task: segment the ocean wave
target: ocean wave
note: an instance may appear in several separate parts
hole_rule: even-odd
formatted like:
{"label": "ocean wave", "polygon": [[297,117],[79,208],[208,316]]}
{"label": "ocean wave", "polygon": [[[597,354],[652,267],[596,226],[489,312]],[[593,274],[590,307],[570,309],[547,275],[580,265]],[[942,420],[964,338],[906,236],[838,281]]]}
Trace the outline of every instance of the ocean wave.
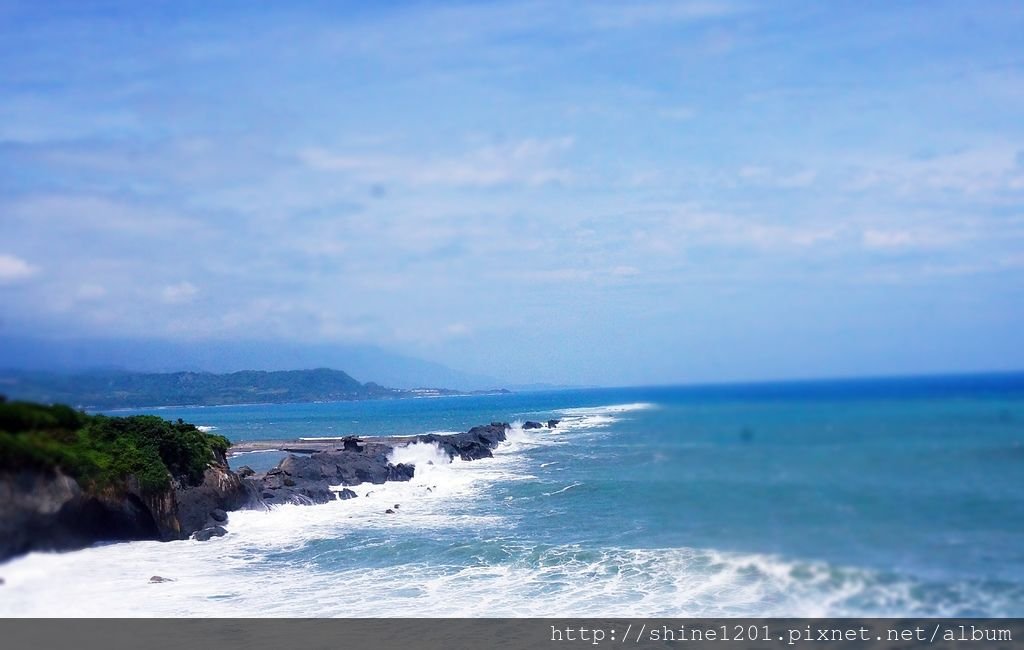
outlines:
{"label": "ocean wave", "polygon": [[581,407],[567,408],[556,411],[565,415],[584,415],[613,414],[630,412],[634,411],[649,410],[657,408],[656,404],[645,402],[631,403],[589,407]]}
{"label": "ocean wave", "polygon": [[[303,562],[270,562],[267,558],[295,552],[295,540],[284,539],[279,517],[273,526],[246,526],[214,542],[135,543],[98,547],[68,554],[34,554],[5,566],[7,597],[0,608],[8,616],[246,616],[258,611],[261,616],[435,616],[567,616],[724,617],[747,616],[906,616],[955,617],[984,612],[992,616],[1019,616],[1024,589],[1015,584],[933,583],[867,570],[760,555],[687,548],[623,549],[586,549],[575,545],[546,547],[499,541],[473,552],[472,559],[455,563],[408,561],[341,567],[315,555]],[[393,540],[372,538],[333,553],[392,554]],[[292,526],[309,530],[319,508],[281,507]],[[468,517],[451,519],[451,526],[496,528],[497,522]],[[174,583],[148,584],[152,573],[173,577]],[[337,522],[322,534],[339,534]],[[400,513],[383,520],[399,521]]]}
{"label": "ocean wave", "polygon": [[585,407],[564,408],[551,412],[558,415],[559,423],[551,432],[564,432],[601,430],[608,428],[620,420],[622,415],[632,412],[658,408],[655,404],[644,402],[632,403]]}
{"label": "ocean wave", "polygon": [[584,483],[580,482],[574,482],[556,491],[551,492],[547,492],[541,493],[545,496],[552,496],[563,493],[573,488],[581,486]]}
{"label": "ocean wave", "polygon": [[234,458],[240,456],[252,454],[273,453],[283,453],[278,449],[259,449],[255,450],[251,450],[243,451],[231,452],[227,455],[229,459]]}

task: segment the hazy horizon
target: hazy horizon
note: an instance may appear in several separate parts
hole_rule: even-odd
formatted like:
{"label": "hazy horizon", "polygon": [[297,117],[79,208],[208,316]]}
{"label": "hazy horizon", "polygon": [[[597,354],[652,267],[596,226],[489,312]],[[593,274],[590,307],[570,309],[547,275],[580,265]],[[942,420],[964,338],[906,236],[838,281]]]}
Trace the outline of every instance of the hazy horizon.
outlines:
{"label": "hazy horizon", "polygon": [[58,375],[92,374],[107,372],[154,374],[189,372],[221,374],[250,371],[297,371],[323,369],[340,370],[362,382],[371,382],[394,388],[453,388],[463,390],[511,388],[518,390],[666,387],[701,387],[785,384],[915,380],[936,380],[972,377],[984,378],[1024,375],[1024,368],[845,375],[802,375],[769,377],[728,377],[711,380],[653,382],[642,384],[559,384],[541,381],[527,382],[502,381],[496,377],[466,373],[443,364],[395,354],[368,346],[342,346],[334,354],[314,345],[297,356],[305,361],[287,361],[296,358],[294,347],[283,356],[261,357],[256,347],[236,346],[226,355],[209,348],[197,350],[187,343],[161,350],[161,341],[133,341],[142,346],[125,354],[111,353],[110,344],[124,348],[124,341],[77,341],[55,353],[41,354],[34,350],[12,353],[14,344],[29,347],[43,341],[28,339],[6,340],[0,337],[0,358],[13,358],[14,362],[0,367],[0,371],[52,373]]}
{"label": "hazy horizon", "polygon": [[[337,367],[347,358],[385,376],[473,377],[505,384],[654,385],[1016,371],[1024,368],[1024,63],[1020,48],[1024,9],[1019,3],[810,4],[708,0],[697,2],[313,4],[169,3],[0,3],[0,339],[95,343],[99,357],[127,347],[165,366],[193,347],[200,362],[234,344],[233,359]],[[46,343],[22,362],[46,362]]]}

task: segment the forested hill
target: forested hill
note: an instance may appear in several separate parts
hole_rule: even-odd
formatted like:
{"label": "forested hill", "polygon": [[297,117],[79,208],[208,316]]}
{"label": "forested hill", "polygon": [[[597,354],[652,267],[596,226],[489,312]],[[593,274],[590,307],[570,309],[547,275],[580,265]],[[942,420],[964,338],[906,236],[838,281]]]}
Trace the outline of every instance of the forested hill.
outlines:
{"label": "forested hill", "polygon": [[69,375],[50,373],[0,371],[0,393],[13,398],[48,403],[66,403],[85,408],[104,409],[147,406],[210,405],[358,400],[456,394],[461,392],[444,389],[391,389],[371,382],[361,383],[343,371],[322,368],[311,370],[279,371],[245,371],[223,374],[190,372],[162,373],[96,372]]}

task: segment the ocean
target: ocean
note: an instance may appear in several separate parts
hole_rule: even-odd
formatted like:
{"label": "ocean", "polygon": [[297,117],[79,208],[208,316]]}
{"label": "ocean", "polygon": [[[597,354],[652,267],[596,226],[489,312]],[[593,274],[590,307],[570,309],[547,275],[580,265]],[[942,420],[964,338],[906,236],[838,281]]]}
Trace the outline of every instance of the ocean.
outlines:
{"label": "ocean", "polygon": [[[35,553],[0,565],[0,616],[488,616],[1024,616],[1024,374],[1003,375],[686,387],[635,387],[363,402],[144,409],[167,418],[181,418],[239,440],[462,431],[495,420],[518,424],[492,459],[449,463],[435,448],[421,444],[398,452],[397,460],[417,463],[412,482],[357,486],[357,500],[231,513],[227,536],[207,541],[116,543],[68,553]],[[263,452],[234,457],[231,465],[266,469],[280,454]],[[522,421],[561,419],[555,429],[521,430]],[[152,574],[175,581],[150,585]]]}

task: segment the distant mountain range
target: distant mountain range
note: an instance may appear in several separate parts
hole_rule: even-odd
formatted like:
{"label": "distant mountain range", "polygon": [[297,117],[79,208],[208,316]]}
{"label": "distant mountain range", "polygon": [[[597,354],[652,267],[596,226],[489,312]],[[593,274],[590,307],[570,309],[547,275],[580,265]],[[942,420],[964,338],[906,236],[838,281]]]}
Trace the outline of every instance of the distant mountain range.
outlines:
{"label": "distant mountain range", "polygon": [[508,382],[496,378],[457,371],[440,364],[396,353],[371,345],[269,341],[222,340],[180,342],[151,339],[50,339],[39,337],[0,335],[0,368],[57,373],[90,373],[97,370],[145,373],[165,373],[181,371],[227,373],[257,368],[269,371],[327,367],[343,369],[361,381],[370,381],[397,388],[413,388],[423,386],[440,386],[460,390],[492,389]]}
{"label": "distant mountain range", "polygon": [[[0,370],[0,393],[11,399],[28,400],[45,403],[67,403],[81,408],[106,409],[151,406],[201,405],[218,405],[252,403],[281,403],[423,397],[468,394],[463,391],[440,388],[388,388],[372,382],[362,383],[343,371],[321,368],[312,370],[270,371],[243,371],[221,374],[202,372],[140,373],[105,371],[65,374],[51,372]],[[484,390],[471,393],[502,393],[508,390]]]}

